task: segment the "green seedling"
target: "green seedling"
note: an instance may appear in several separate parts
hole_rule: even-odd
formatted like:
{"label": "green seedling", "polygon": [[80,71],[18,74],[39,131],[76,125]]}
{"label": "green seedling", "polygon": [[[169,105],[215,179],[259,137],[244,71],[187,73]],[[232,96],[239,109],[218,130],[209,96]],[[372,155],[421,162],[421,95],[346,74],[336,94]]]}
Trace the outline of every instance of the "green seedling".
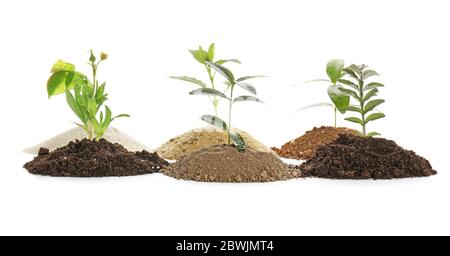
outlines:
{"label": "green seedling", "polygon": [[362,125],[362,131],[360,135],[366,138],[381,135],[377,132],[373,132],[367,133],[366,126],[368,123],[378,119],[384,118],[386,115],[376,110],[378,106],[386,101],[382,99],[372,99],[378,95],[379,87],[384,87],[383,84],[376,82],[367,83],[367,80],[372,77],[380,75],[376,71],[368,69],[367,65],[352,65],[344,69],[344,71],[353,81],[341,79],[341,82],[349,88],[339,88],[339,90],[347,94],[356,100],[358,104],[349,106],[346,111],[359,113],[361,117],[350,117],[345,120]]}
{"label": "green seedling", "polygon": [[[256,102],[263,103],[261,100],[254,96],[257,94],[255,87],[248,83],[246,81],[261,76],[247,76],[236,79],[233,73],[225,67],[219,64],[206,61],[206,65],[220,74],[226,79],[225,83],[227,87],[224,93],[212,88],[200,88],[189,93],[192,95],[199,95],[214,96],[229,101],[228,123],[216,115],[204,115],[200,118],[207,123],[222,130],[228,134],[228,144],[231,146],[232,142],[239,151],[245,151],[246,144],[241,135],[232,129],[232,112],[234,103],[251,101]],[[235,97],[235,92],[236,86],[241,88],[252,94],[247,96],[247,95]]]}
{"label": "green seedling", "polygon": [[337,116],[338,110],[341,114],[345,114],[350,103],[350,96],[343,92],[338,89],[343,87],[339,84],[344,80],[342,79],[345,74],[343,70],[345,65],[344,61],[339,59],[335,59],[328,62],[326,68],[326,72],[329,78],[330,79],[320,79],[309,81],[307,82],[326,82],[330,84],[327,90],[327,93],[332,103],[320,103],[307,106],[302,108],[297,111],[302,111],[310,108],[323,106],[327,107],[331,107],[334,111],[334,127],[337,127]]}
{"label": "green seedling", "polygon": [[[215,45],[214,43],[209,46],[208,51],[206,51],[200,46],[198,50],[190,50],[190,52],[196,61],[204,67],[208,77],[209,81],[210,82],[206,83],[199,79],[191,77],[183,76],[173,76],[170,78],[183,81],[191,83],[199,86],[204,89],[211,89],[215,90],[218,89],[215,81],[216,71],[209,66],[207,62],[213,63],[218,65],[222,65],[229,62],[241,64],[241,62],[237,59],[225,59],[215,60]],[[221,98],[222,97],[212,96],[211,101],[214,107],[214,112],[217,117],[218,114],[218,108]]]}
{"label": "green seedling", "polygon": [[100,110],[104,104],[108,99],[105,91],[106,83],[99,85],[97,78],[98,69],[101,63],[109,57],[106,53],[101,53],[99,60],[97,58],[91,50],[88,64],[92,67],[92,82],[87,77],[87,76],[76,70],[74,65],[60,60],[57,61],[52,68],[50,77],[47,83],[47,90],[49,98],[56,95],[66,93],[66,100],[69,106],[82,123],[75,123],[80,127],[86,131],[90,140],[96,139],[98,141],[103,137],[111,122],[120,117],[129,117],[128,113],[113,117],[110,108],[105,105],[104,112]]}

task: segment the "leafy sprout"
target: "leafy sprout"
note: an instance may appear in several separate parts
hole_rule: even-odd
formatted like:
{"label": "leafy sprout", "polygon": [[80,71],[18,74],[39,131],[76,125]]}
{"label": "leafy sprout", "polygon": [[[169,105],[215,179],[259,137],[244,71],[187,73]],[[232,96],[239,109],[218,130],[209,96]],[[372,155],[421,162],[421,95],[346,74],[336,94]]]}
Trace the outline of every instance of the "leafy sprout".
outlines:
{"label": "leafy sprout", "polygon": [[366,138],[381,135],[377,132],[371,132],[367,133],[366,125],[370,122],[379,119],[384,118],[385,114],[381,113],[375,109],[386,101],[382,99],[374,99],[374,97],[378,96],[379,88],[384,86],[383,84],[376,82],[367,83],[367,79],[380,75],[375,71],[370,69],[365,65],[352,65],[344,69],[344,72],[354,81],[346,80],[340,81],[348,88],[339,88],[340,91],[347,94],[357,101],[358,105],[352,105],[347,108],[347,111],[359,113],[361,117],[350,117],[345,120],[362,125],[362,131],[360,135]]}
{"label": "leafy sprout", "polygon": [[344,61],[339,59],[335,59],[328,62],[326,68],[326,72],[329,79],[320,79],[308,81],[308,82],[326,82],[330,84],[327,90],[327,93],[332,103],[320,103],[306,106],[302,108],[297,111],[301,111],[315,107],[320,107],[324,106],[327,107],[331,107],[334,111],[334,126],[337,127],[337,114],[338,110],[341,114],[345,114],[350,102],[350,96],[343,92],[338,89],[342,87],[340,83],[344,80],[342,79],[345,74],[343,70],[345,65]]}
{"label": "leafy sprout", "polygon": [[[214,43],[209,46],[207,51],[200,46],[198,50],[190,50],[190,52],[196,61],[202,65],[205,69],[206,73],[207,73],[209,82],[207,83],[199,79],[193,77],[183,76],[174,76],[170,77],[170,78],[187,82],[194,84],[198,86],[203,89],[211,89],[215,90],[218,89],[215,81],[216,71],[207,64],[208,62],[220,65],[230,62],[240,64],[242,63],[237,59],[225,59],[215,60],[215,45]],[[217,117],[218,114],[218,108],[221,98],[215,95],[211,95],[211,101],[214,107],[214,112]]]}
{"label": "leafy sprout", "polygon": [[[190,95],[200,95],[213,96],[229,101],[228,123],[216,115],[204,115],[200,118],[207,123],[226,132],[228,136],[228,144],[231,146],[232,142],[239,151],[245,151],[247,145],[241,135],[232,129],[232,112],[234,103],[251,101],[256,102],[263,103],[260,99],[255,96],[257,93],[255,87],[246,81],[261,76],[247,76],[236,79],[233,73],[225,67],[219,64],[207,61],[206,60],[206,65],[213,70],[221,75],[226,79],[225,83],[227,87],[224,93],[212,88],[200,88],[191,92]],[[236,97],[235,92],[236,86],[237,86],[250,93],[252,95],[245,95]]]}
{"label": "leafy sprout", "polygon": [[89,80],[86,75],[76,70],[73,64],[59,60],[53,65],[51,72],[52,74],[47,83],[47,90],[49,98],[56,95],[66,93],[66,100],[69,106],[82,123],[75,123],[87,133],[90,140],[96,139],[97,141],[102,138],[112,122],[116,119],[122,117],[129,117],[128,113],[113,117],[110,108],[105,105],[104,112],[100,110],[104,104],[108,99],[108,95],[105,91],[106,83],[99,84],[97,78],[98,68],[103,61],[107,60],[108,56],[106,53],[101,53],[98,61],[92,50],[91,50],[88,64],[92,67],[92,81]]}

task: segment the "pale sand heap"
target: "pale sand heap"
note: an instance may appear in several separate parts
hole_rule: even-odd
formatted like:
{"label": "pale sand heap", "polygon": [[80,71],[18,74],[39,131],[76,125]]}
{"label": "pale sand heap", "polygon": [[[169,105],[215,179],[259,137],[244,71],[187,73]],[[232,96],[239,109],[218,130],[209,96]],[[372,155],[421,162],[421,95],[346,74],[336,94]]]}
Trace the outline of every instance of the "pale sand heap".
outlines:
{"label": "pale sand heap", "polygon": [[[158,148],[156,151],[160,157],[170,160],[178,160],[182,157],[190,154],[198,150],[210,147],[216,145],[228,144],[228,137],[223,131],[210,127],[205,128],[198,128],[176,137],[170,140]],[[261,152],[271,153],[276,155],[276,153],[248,134],[240,130],[236,130],[243,138],[247,144],[247,146]]]}
{"label": "pale sand heap", "polygon": [[[46,148],[52,151],[65,146],[70,142],[76,140],[76,139],[80,140],[87,137],[87,133],[82,129],[78,127],[69,130],[58,135],[39,144],[24,150],[25,153],[34,154],[38,154],[40,148]],[[110,127],[105,134],[103,138],[111,142],[120,144],[130,151],[139,151],[146,150],[152,152],[148,148],[128,135],[121,131],[113,127]]]}

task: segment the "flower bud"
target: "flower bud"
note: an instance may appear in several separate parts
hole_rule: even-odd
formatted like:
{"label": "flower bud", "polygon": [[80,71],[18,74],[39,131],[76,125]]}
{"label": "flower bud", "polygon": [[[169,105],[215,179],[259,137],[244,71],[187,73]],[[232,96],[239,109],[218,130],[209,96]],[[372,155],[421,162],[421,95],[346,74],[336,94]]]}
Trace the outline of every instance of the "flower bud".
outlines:
{"label": "flower bud", "polygon": [[103,61],[107,59],[108,58],[108,54],[103,52],[101,52],[101,60]]}

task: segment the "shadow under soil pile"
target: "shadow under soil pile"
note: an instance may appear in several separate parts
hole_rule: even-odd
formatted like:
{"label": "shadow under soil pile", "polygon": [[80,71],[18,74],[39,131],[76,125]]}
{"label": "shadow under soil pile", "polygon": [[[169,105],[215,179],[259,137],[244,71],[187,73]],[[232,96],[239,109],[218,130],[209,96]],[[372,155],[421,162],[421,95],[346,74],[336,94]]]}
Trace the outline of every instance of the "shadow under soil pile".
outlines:
{"label": "shadow under soil pile", "polygon": [[287,143],[281,147],[281,149],[276,148],[272,148],[273,152],[274,151],[281,157],[292,159],[303,160],[307,160],[311,158],[315,153],[317,149],[322,145],[330,143],[337,139],[341,134],[351,134],[353,135],[357,133],[356,131],[346,128],[324,127],[319,127],[307,132],[302,136],[294,140]]}
{"label": "shadow under soil pile", "polygon": [[203,182],[268,182],[292,179],[300,177],[300,171],[289,167],[274,155],[270,153],[261,152],[248,148],[243,152],[239,152],[236,148],[226,145],[218,145],[197,151],[189,155],[183,157],[177,162],[162,170],[164,174],[178,179],[191,180]]}
{"label": "shadow under soil pile", "polygon": [[51,152],[47,149],[41,148],[37,157],[23,167],[33,174],[60,177],[96,177],[119,176],[131,176],[147,174],[158,172],[169,163],[161,158],[155,153],[151,153],[144,151],[134,153],[129,151],[119,144],[113,144],[104,139],[97,142],[85,139],[71,142],[66,146]]}
{"label": "shadow under soil pile", "polygon": [[299,167],[304,176],[310,176],[334,179],[388,179],[401,178],[424,177],[431,176],[437,174],[430,164],[427,160],[417,155],[412,151],[406,150],[397,145],[394,141],[387,140],[382,138],[371,138],[365,139],[359,136],[347,135],[341,135],[336,141],[326,145],[321,146],[316,152],[315,156],[303,164]]}

